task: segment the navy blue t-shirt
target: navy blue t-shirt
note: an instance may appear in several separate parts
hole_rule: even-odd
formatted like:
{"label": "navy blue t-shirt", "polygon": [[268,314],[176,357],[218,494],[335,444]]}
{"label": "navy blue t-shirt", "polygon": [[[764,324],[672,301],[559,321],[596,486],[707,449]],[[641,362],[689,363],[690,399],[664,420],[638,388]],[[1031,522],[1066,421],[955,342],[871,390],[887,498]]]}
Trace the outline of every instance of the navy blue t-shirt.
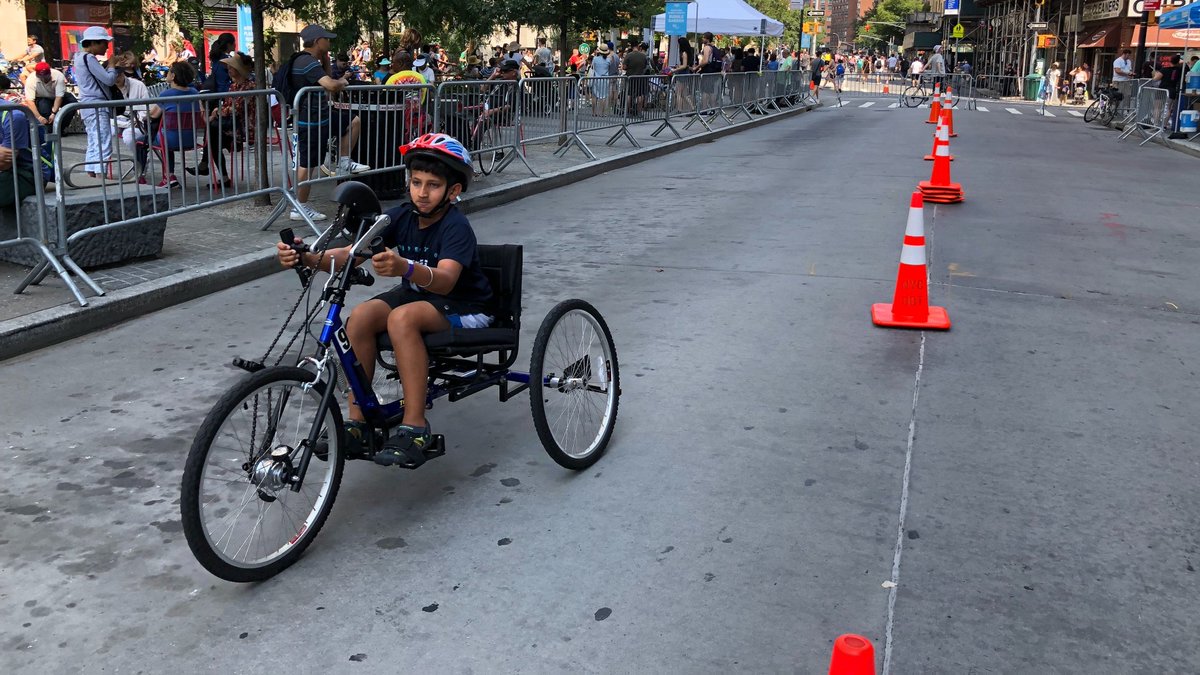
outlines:
{"label": "navy blue t-shirt", "polygon": [[[447,259],[457,261],[463,268],[455,286],[445,297],[481,307],[492,298],[492,289],[482,270],[477,249],[477,240],[468,220],[456,207],[451,206],[440,220],[424,230],[420,229],[417,215],[413,212],[411,204],[403,204],[386,212],[392,222],[381,236],[385,245],[396,249],[400,256],[426,266],[436,268],[440,260]],[[419,292],[429,292],[415,285],[417,281],[427,281],[416,271],[413,278],[407,282],[408,287]]]}

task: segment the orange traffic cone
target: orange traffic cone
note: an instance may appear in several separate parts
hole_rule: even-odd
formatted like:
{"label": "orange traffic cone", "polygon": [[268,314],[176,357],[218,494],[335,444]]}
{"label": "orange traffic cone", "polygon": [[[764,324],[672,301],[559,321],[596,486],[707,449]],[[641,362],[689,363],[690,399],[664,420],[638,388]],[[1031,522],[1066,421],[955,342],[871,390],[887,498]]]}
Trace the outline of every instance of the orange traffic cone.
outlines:
{"label": "orange traffic cone", "polygon": [[835,641],[829,671],[829,675],[875,675],[875,660],[873,647],[870,641],[862,636],[851,634],[845,634],[838,637]]}
{"label": "orange traffic cone", "polygon": [[[948,134],[944,135],[942,133],[946,131],[944,126],[939,122],[938,126],[934,134],[934,144],[930,153],[922,158],[926,161],[934,161],[936,151],[940,138],[942,142],[948,142]],[[950,161],[954,161],[954,155],[949,156]]]}
{"label": "orange traffic cone", "polygon": [[[925,245],[923,230],[923,198],[920,192],[913,192],[893,300],[891,304],[880,303],[871,305],[872,320],[875,325],[895,327],[946,330],[950,329],[951,325],[946,309],[942,307],[930,306],[928,296]],[[835,642],[835,662],[839,652]],[[872,672],[874,671],[837,671],[839,672]]]}
{"label": "orange traffic cone", "polygon": [[940,83],[935,83],[935,89],[930,106],[930,115],[926,123],[931,124],[937,124],[940,117],[941,108],[940,99]]}
{"label": "orange traffic cone", "polygon": [[889,85],[886,83],[883,84],[883,89],[882,93],[885,94],[889,94],[890,92]]}
{"label": "orange traffic cone", "polygon": [[[948,138],[944,141],[939,137],[935,143],[935,156],[933,170],[929,181],[922,181],[917,185],[925,200],[936,203],[957,203],[963,201],[963,192],[961,184],[951,183],[949,153],[949,142]],[[944,119],[942,127],[946,127]]]}
{"label": "orange traffic cone", "polygon": [[947,121],[949,131],[948,136],[951,137],[957,137],[957,133],[954,131],[953,116],[953,107],[950,87],[947,87],[945,94],[943,109],[947,115],[948,123]]}

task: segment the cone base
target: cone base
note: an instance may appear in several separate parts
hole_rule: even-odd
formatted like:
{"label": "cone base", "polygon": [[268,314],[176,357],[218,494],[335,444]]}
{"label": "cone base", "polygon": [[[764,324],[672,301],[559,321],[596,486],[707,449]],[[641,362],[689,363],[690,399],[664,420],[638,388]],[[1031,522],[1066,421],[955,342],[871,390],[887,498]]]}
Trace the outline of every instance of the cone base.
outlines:
{"label": "cone base", "polygon": [[[935,160],[935,156],[931,154],[927,155],[922,158],[926,161],[933,161]],[[948,157],[949,161],[954,161],[955,157],[951,155],[951,156]]]}
{"label": "cone base", "polygon": [[961,196],[950,198],[940,198],[926,197],[925,200],[927,203],[942,204],[952,204],[963,203],[965,199]]}
{"label": "cone base", "polygon": [[913,319],[897,319],[893,314],[893,305],[888,303],[872,304],[871,310],[872,320],[876,326],[920,329],[947,330],[951,329],[951,323],[945,308],[937,306],[929,306],[928,311],[928,317],[924,321]]}
{"label": "cone base", "polygon": [[920,191],[927,194],[952,192],[961,193],[962,189],[961,184],[951,183],[944,185],[935,185],[928,181],[920,181],[917,186]]}

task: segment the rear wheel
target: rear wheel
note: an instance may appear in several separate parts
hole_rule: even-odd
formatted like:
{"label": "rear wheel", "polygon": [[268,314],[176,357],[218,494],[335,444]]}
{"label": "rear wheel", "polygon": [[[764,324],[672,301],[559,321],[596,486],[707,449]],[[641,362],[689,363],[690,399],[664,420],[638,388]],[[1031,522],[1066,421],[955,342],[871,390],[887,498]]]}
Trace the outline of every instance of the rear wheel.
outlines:
{"label": "rear wheel", "polygon": [[1101,101],[1097,100],[1092,103],[1085,111],[1084,118],[1085,123],[1089,123],[1098,119],[1102,111]]}
{"label": "rear wheel", "polygon": [[1117,108],[1117,103],[1111,100],[1105,101],[1101,109],[1099,120],[1101,124],[1107,125],[1111,124],[1115,116]]}
{"label": "rear wheel", "polygon": [[[215,576],[234,582],[260,581],[272,577],[296,561],[316,536],[329,515],[338,491],[345,461],[340,443],[342,423],[336,404],[319,410],[323,385],[313,383],[314,373],[297,367],[271,367],[251,375],[224,394],[201,424],[184,467],[181,501],[182,524],[188,544],[198,561]],[[298,466],[313,423],[319,420],[322,427],[320,446],[315,448],[301,490],[293,492],[289,478]]]}
{"label": "rear wheel", "polygon": [[907,107],[914,108],[919,106],[928,100],[928,96],[923,88],[919,86],[911,85],[904,89],[901,99],[902,104]]}
{"label": "rear wheel", "polygon": [[614,430],[620,395],[620,382],[617,355],[609,328],[597,310],[585,301],[574,299],[557,304],[545,317],[535,339],[530,363],[530,397],[533,419],[541,442],[552,459],[565,468],[580,471],[594,464],[603,454]]}

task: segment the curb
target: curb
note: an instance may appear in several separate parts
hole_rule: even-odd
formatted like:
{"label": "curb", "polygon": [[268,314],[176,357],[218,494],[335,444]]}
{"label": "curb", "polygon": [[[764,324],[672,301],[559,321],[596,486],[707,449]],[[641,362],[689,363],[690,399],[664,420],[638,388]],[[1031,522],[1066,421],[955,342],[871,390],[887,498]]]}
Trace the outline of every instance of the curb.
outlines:
{"label": "curb", "polygon": [[[91,298],[87,307],[80,308],[73,302],[0,322],[0,362],[112,326],[127,320],[280,272],[273,253],[266,251],[245,254],[207,268],[201,274],[194,271],[184,272]],[[537,193],[574,183],[579,180],[629,166],[820,107],[810,104],[693,136],[666,142],[650,148],[638,148],[616,156],[485,190],[462,200],[460,207],[466,214],[506,204]]]}

